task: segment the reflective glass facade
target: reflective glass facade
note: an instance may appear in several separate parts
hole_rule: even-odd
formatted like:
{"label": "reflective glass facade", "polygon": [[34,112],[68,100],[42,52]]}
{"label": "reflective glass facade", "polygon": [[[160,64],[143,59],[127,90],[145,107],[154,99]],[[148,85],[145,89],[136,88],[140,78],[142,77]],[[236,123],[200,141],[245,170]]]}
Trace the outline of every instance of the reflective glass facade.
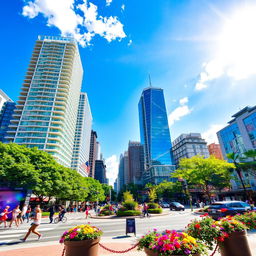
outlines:
{"label": "reflective glass facade", "polygon": [[145,161],[147,166],[156,165],[173,165],[173,161],[171,153],[171,141],[166,109],[164,97],[163,90],[159,88],[151,88],[151,87],[144,90],[141,96],[139,103],[139,112],[140,132],[141,144],[143,145],[145,154]]}
{"label": "reflective glass facade", "polygon": [[7,136],[8,127],[12,118],[13,112],[14,114],[15,105],[16,105],[15,103],[10,101],[6,101],[3,105],[2,109],[0,113],[0,141],[5,143],[9,141],[4,138]]}
{"label": "reflective glass facade", "polygon": [[233,152],[238,154],[242,154],[246,151],[241,133],[236,122],[233,124],[228,126],[220,131],[219,133],[221,137],[224,149],[226,154],[231,153]]}
{"label": "reflective glass facade", "polygon": [[245,126],[247,131],[252,144],[253,148],[256,149],[256,113],[254,112],[243,120]]}

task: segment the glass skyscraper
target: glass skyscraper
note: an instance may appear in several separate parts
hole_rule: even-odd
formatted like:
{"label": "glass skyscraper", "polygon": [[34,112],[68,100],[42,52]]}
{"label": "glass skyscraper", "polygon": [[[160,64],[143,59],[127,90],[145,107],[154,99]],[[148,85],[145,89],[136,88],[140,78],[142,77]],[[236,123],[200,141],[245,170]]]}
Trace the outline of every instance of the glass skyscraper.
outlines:
{"label": "glass skyscraper", "polygon": [[74,146],[72,160],[71,168],[76,170],[83,176],[89,177],[90,168],[89,163],[90,143],[92,123],[92,116],[87,94],[83,92],[80,95],[79,106],[78,111],[76,128]]}
{"label": "glass skyscraper", "polygon": [[174,164],[172,154],[172,148],[169,128],[167,115],[163,91],[163,89],[159,88],[150,87],[143,90],[139,103],[139,111],[140,133],[141,143],[144,147],[145,161],[145,172],[144,179],[149,182],[158,183],[165,179],[169,179],[170,173],[174,168]]}
{"label": "glass skyscraper", "polygon": [[8,136],[8,140],[15,143],[25,145],[29,147],[36,147],[49,153],[61,164],[68,167],[71,167],[76,126],[83,71],[77,44],[74,39],[70,38],[56,37],[47,36],[43,37],[39,36],[36,42],[34,49],[27,71],[13,118],[9,127]]}

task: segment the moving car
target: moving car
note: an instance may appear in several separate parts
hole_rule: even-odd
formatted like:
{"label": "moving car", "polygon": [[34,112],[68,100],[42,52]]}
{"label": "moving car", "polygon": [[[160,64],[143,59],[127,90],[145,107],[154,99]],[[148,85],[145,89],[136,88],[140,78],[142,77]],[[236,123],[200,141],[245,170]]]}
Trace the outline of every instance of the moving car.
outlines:
{"label": "moving car", "polygon": [[232,216],[237,214],[239,213],[243,213],[251,210],[250,205],[242,201],[221,201],[219,202],[215,202],[209,206],[208,211],[209,216],[210,216],[214,219],[216,219],[230,215]]}
{"label": "moving car", "polygon": [[184,211],[185,209],[184,205],[183,205],[178,202],[171,202],[170,205],[170,210]]}

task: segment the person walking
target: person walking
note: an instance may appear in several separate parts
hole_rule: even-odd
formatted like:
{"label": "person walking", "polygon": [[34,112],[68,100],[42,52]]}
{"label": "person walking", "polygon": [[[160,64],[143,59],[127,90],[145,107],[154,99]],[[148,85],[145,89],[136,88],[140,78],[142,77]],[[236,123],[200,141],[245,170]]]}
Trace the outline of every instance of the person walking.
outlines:
{"label": "person walking", "polygon": [[4,224],[4,228],[7,228],[7,224],[8,214],[12,212],[13,211],[7,211],[9,210],[10,206],[6,206],[2,213],[0,215],[0,226],[3,222]]}
{"label": "person walking", "polygon": [[48,223],[53,223],[53,217],[55,213],[55,208],[53,204],[49,209],[49,214],[50,212],[49,217],[50,222]]}
{"label": "person walking", "polygon": [[147,214],[147,218],[148,216],[149,218],[148,207],[147,203],[145,203],[143,204],[143,208],[144,218]]}
{"label": "person walking", "polygon": [[90,212],[89,214],[90,206],[86,206],[85,215],[86,213],[86,218],[87,220],[88,216],[92,217],[91,216]]}
{"label": "person walking", "polygon": [[15,222],[16,227],[20,226],[19,225],[19,221],[18,216],[20,215],[21,211],[19,208],[19,206],[18,204],[12,212],[12,217],[9,227],[11,228],[13,222]]}
{"label": "person walking", "polygon": [[20,220],[20,224],[22,224],[23,223],[25,219],[25,215],[27,211],[28,207],[25,203],[22,208],[21,213],[20,212],[21,218],[18,220]]}
{"label": "person walking", "polygon": [[28,206],[28,208],[25,214],[25,219],[27,219],[27,223],[29,223],[29,219],[31,212],[31,206]]}
{"label": "person walking", "polygon": [[31,232],[37,235],[38,236],[38,240],[40,240],[42,236],[43,235],[36,231],[36,230],[39,226],[41,223],[42,212],[40,208],[40,205],[37,205],[35,209],[35,215],[34,220],[31,225],[31,226],[28,231],[24,238],[22,239],[21,239],[24,243],[28,237],[31,233]]}

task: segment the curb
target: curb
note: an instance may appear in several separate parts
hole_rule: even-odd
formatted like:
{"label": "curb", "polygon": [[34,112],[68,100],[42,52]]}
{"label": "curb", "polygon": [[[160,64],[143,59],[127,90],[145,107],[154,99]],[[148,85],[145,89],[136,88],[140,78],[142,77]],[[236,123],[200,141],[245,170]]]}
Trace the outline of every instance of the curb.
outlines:
{"label": "curb", "polygon": [[[123,216],[121,217],[113,215],[111,216],[93,216],[89,218],[94,219],[120,219],[135,218],[139,218],[143,219],[145,217],[137,216]],[[166,216],[170,214],[171,213],[165,213],[161,214],[150,214],[150,219],[151,217],[155,217]]]}

